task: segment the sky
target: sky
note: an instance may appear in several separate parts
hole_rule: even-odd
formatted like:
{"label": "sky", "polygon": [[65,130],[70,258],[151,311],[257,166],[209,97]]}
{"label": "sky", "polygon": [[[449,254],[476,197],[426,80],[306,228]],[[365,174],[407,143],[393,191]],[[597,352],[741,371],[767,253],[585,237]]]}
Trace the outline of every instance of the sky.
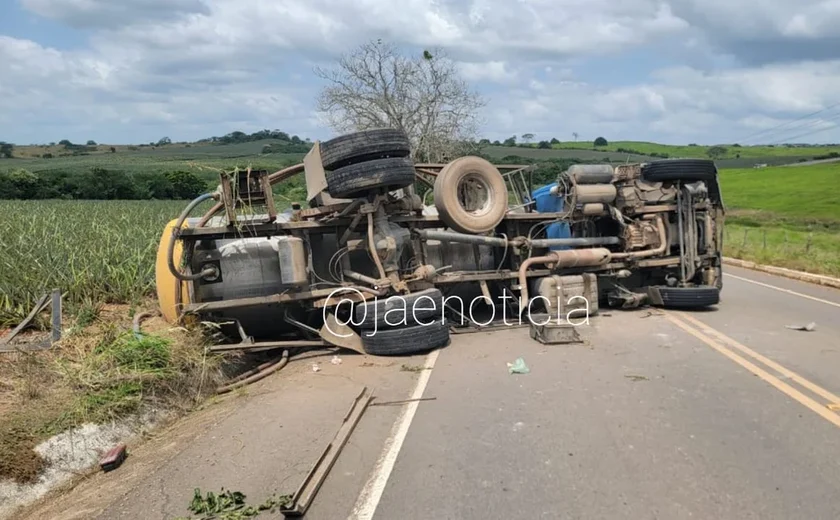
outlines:
{"label": "sky", "polygon": [[322,84],[312,69],[332,66],[341,54],[366,41],[380,38],[413,53],[439,46],[455,61],[461,74],[487,101],[481,113],[483,136],[493,140],[531,132],[536,138],[589,141],[600,135],[610,140],[641,140],[675,144],[840,142],[840,0],[621,0],[305,0],[0,0],[0,141],[28,144],[64,140],[118,144],[149,142],[168,136],[174,141],[189,141],[239,130],[277,129],[315,140],[335,135],[316,111],[315,98]]}

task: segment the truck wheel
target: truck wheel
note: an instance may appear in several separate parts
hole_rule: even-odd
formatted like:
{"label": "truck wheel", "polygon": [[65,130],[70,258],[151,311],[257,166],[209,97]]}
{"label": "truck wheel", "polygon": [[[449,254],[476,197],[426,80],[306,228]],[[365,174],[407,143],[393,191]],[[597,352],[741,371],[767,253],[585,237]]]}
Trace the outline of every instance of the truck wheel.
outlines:
{"label": "truck wheel", "polygon": [[320,143],[321,160],[325,170],[330,170],[357,163],[379,158],[394,157],[407,157],[410,153],[410,143],[406,134],[400,130],[389,128],[380,128],[351,133]]}
{"label": "truck wheel", "polygon": [[345,166],[325,173],[329,195],[338,198],[350,197],[363,194],[368,191],[380,188],[398,189],[411,185],[415,178],[415,172],[412,160],[408,157],[377,159]]}
{"label": "truck wheel", "polygon": [[496,167],[480,157],[468,156],[456,159],[445,166],[436,178],[434,188],[434,201],[441,220],[451,228],[461,233],[484,233],[496,227],[505,215],[508,205],[508,193],[504,179]]}
{"label": "truck wheel", "polygon": [[410,326],[390,328],[375,330],[362,330],[360,334],[365,352],[372,355],[384,356],[393,355],[407,355],[419,353],[445,346],[449,341],[450,337],[449,328],[444,321],[436,321],[429,325],[421,324]]}
{"label": "truck wheel", "polygon": [[443,317],[443,295],[439,289],[433,288],[405,295],[398,295],[354,305],[354,322],[359,327],[365,329],[378,328],[418,324],[418,319],[422,325],[434,321],[434,317]]}
{"label": "truck wheel", "polygon": [[680,287],[654,286],[649,288],[649,296],[652,304],[661,306],[667,308],[697,308],[706,307],[718,304],[720,300],[720,288],[712,286]]}
{"label": "truck wheel", "polygon": [[700,159],[671,159],[651,162],[642,167],[642,176],[645,180],[653,182],[682,180],[693,181],[701,180],[706,181],[713,180],[717,174],[717,170],[715,164],[712,160]]}

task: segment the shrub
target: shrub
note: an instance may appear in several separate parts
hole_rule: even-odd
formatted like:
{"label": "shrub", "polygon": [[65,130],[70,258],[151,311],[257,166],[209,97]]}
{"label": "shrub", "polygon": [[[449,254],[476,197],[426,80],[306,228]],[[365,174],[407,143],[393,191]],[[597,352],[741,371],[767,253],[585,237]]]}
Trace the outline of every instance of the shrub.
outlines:
{"label": "shrub", "polygon": [[593,143],[595,147],[599,147],[608,146],[608,141],[603,137],[599,137],[594,140],[594,143]]}

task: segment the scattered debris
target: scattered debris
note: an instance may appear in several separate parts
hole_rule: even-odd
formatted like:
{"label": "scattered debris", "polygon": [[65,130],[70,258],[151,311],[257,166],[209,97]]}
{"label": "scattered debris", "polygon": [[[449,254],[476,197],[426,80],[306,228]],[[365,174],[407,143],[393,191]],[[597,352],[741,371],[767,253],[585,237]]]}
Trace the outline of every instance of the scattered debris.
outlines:
{"label": "scattered debris", "polygon": [[423,365],[410,365],[402,364],[400,369],[401,371],[416,372],[420,372],[429,368]]}
{"label": "scattered debris", "polygon": [[510,374],[528,374],[530,371],[523,358],[519,357],[515,361],[514,363],[507,363],[508,368]]}
{"label": "scattered debris", "polygon": [[630,374],[632,375],[625,375],[624,377],[629,379],[633,381],[633,382],[642,381],[648,381],[649,379],[648,377],[641,375],[634,375]]}
{"label": "scattered debris", "polygon": [[337,355],[334,355],[330,361],[332,365],[339,365],[342,363],[342,359]]}
{"label": "scattered debris", "polygon": [[544,344],[559,344],[582,343],[583,341],[577,331],[576,326],[570,323],[560,323],[556,321],[548,320],[541,322],[537,319],[530,323],[530,338]]}
{"label": "scattered debris", "polygon": [[812,331],[816,329],[816,324],[815,322],[811,322],[806,325],[786,325],[786,328],[799,331]]}
{"label": "scattered debris", "polygon": [[111,471],[119,467],[124,461],[126,457],[126,444],[119,444],[107,452],[100,460],[100,467],[105,472]]}
{"label": "scattered debris", "polygon": [[653,316],[664,316],[665,314],[664,312],[660,311],[648,311],[643,315],[639,318],[647,318]]}
{"label": "scattered debris", "polygon": [[[245,503],[246,495],[238,491],[232,491],[222,488],[219,494],[207,491],[206,496],[202,494],[200,489],[196,488],[191,502],[188,509],[202,520],[240,520],[255,517],[265,511],[274,512],[275,508],[283,507],[291,500],[291,496],[273,494],[261,504],[256,506],[250,506]],[[175,520],[189,520],[189,517],[180,517]]]}
{"label": "scattered debris", "polygon": [[312,366],[312,371],[314,372],[318,372],[321,370],[319,364],[317,363],[313,363]]}
{"label": "scattered debris", "polygon": [[421,398],[418,398],[402,400],[395,401],[379,402],[374,402],[369,406],[375,406],[398,405],[407,404],[413,402],[428,401],[437,399],[437,397],[425,397]]}

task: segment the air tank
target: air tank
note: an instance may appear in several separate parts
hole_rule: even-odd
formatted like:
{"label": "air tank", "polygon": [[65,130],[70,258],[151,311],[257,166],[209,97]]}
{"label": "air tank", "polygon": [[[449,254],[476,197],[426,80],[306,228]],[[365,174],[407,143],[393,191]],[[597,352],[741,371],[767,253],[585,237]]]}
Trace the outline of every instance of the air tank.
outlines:
{"label": "air tank", "polygon": [[612,182],[614,174],[614,168],[609,164],[599,164],[591,165],[577,164],[569,167],[567,171],[568,176],[574,180],[576,184],[603,184]]}

